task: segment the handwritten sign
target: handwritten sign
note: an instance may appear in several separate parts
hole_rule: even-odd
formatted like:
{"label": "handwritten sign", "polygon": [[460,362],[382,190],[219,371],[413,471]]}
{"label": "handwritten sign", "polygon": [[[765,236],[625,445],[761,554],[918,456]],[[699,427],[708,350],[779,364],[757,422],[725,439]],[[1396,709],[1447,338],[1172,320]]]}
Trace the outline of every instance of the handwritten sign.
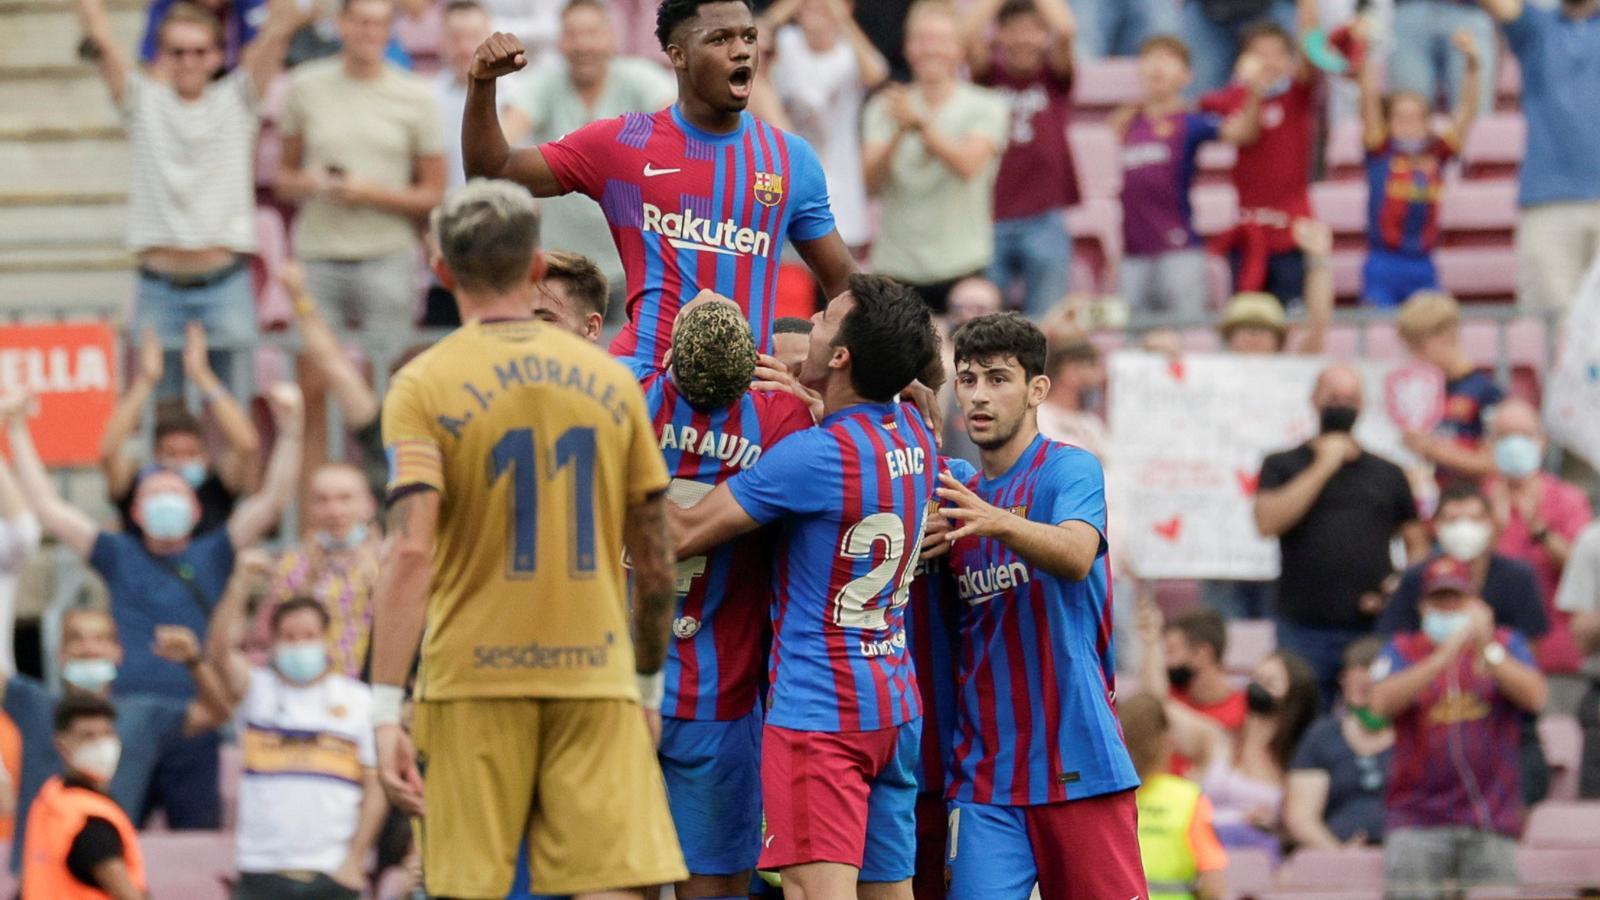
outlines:
{"label": "handwritten sign", "polygon": [[1547,432],[1552,441],[1582,457],[1590,466],[1600,467],[1600,260],[1596,261],[1574,300],[1560,333],[1566,338],[1547,383],[1543,410]]}

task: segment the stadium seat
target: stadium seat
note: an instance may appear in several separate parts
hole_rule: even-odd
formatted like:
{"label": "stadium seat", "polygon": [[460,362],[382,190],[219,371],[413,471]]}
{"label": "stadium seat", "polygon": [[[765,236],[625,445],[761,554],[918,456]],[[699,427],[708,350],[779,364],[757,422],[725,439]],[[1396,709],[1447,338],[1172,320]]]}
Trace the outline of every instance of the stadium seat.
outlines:
{"label": "stadium seat", "polygon": [[1230,184],[1197,185],[1191,192],[1191,202],[1196,230],[1201,236],[1209,237],[1231,229],[1238,222],[1239,204],[1237,190]]}
{"label": "stadium seat", "polygon": [[1074,96],[1074,115],[1092,120],[1103,118],[1118,107],[1137,101],[1141,95],[1137,74],[1137,59],[1130,57],[1083,60],[1076,66]]}
{"label": "stadium seat", "polygon": [[1503,111],[1514,111],[1519,108],[1522,88],[1520,65],[1514,54],[1502,52],[1499,56],[1500,63],[1497,73],[1496,96],[1496,108]]}
{"label": "stadium seat", "polygon": [[1366,257],[1366,249],[1335,249],[1331,259],[1336,297],[1341,303],[1355,303],[1361,299],[1362,279],[1362,271]]}
{"label": "stadium seat", "polygon": [[1470,247],[1466,248],[1442,248],[1435,254],[1440,278],[1446,290],[1462,300],[1507,301],[1514,297],[1517,287],[1517,260],[1515,251],[1511,248]]}
{"label": "stadium seat", "polygon": [[1541,372],[1550,359],[1553,351],[1547,344],[1547,330],[1544,322],[1536,318],[1522,318],[1511,323],[1507,329],[1507,340],[1509,353],[1514,367],[1524,367]]}
{"label": "stadium seat", "polygon": [[1200,183],[1231,183],[1232,174],[1237,158],[1237,148],[1232,144],[1221,141],[1213,141],[1202,145],[1198,154],[1196,180]]}
{"label": "stadium seat", "polygon": [[1467,320],[1462,322],[1460,333],[1461,345],[1466,354],[1479,366],[1491,367],[1497,364],[1499,337],[1499,330],[1495,322],[1482,320]]}
{"label": "stadium seat", "polygon": [[1103,124],[1075,124],[1069,129],[1068,136],[1082,194],[1085,198],[1115,198],[1120,194],[1122,179],[1119,142],[1111,128]]}
{"label": "stadium seat", "polygon": [[1235,619],[1227,622],[1227,643],[1223,663],[1225,669],[1231,673],[1246,674],[1251,673],[1260,661],[1273,653],[1276,648],[1276,627],[1273,621],[1266,619]]}
{"label": "stadium seat", "polygon": [[1440,204],[1441,243],[1450,246],[1494,244],[1509,247],[1517,221],[1517,182],[1508,178],[1480,180],[1463,180],[1447,183]]}
{"label": "stadium seat", "polygon": [[[1100,293],[1115,283],[1116,271],[1122,254],[1121,205],[1115,199],[1104,197],[1088,197],[1082,204],[1068,213],[1068,224],[1074,240],[1074,264],[1071,288],[1074,293]],[[1080,271],[1089,272],[1089,281],[1081,280]]]}
{"label": "stadium seat", "polygon": [[1523,836],[1523,844],[1529,847],[1546,848],[1584,848],[1600,858],[1600,831],[1600,801],[1556,801],[1550,800],[1537,805],[1531,810]]}
{"label": "stadium seat", "polygon": [[1384,861],[1382,849],[1362,847],[1327,851],[1319,850],[1300,850],[1289,857],[1278,871],[1278,885],[1287,888],[1314,888],[1339,891],[1363,891],[1368,896],[1375,896],[1382,891],[1384,884]]}
{"label": "stadium seat", "polygon": [[1225,875],[1228,895],[1234,898],[1244,898],[1256,896],[1260,891],[1271,886],[1275,859],[1265,850],[1241,848],[1228,850],[1228,863]]}
{"label": "stadium seat", "polygon": [[228,895],[228,884],[235,874],[236,836],[230,831],[184,831],[180,832],[148,833],[141,834],[141,844],[148,874],[149,888],[152,897],[162,898],[169,897],[187,900],[224,900]]}
{"label": "stadium seat", "polygon": [[1310,198],[1314,216],[1333,230],[1337,247],[1361,247],[1365,245],[1368,193],[1366,184],[1361,181],[1343,180],[1314,183],[1311,187]]}
{"label": "stadium seat", "polygon": [[1581,763],[1583,738],[1582,728],[1575,717],[1570,715],[1547,714],[1540,717],[1537,727],[1541,745],[1551,772],[1551,780],[1548,797],[1552,801],[1576,801],[1578,796],[1579,771]]}
{"label": "stadium seat", "polygon": [[1519,113],[1499,113],[1478,121],[1467,138],[1462,155],[1466,175],[1470,178],[1479,178],[1494,175],[1510,175],[1515,173],[1523,157],[1526,140],[1526,122]]}
{"label": "stadium seat", "polygon": [[1324,353],[1332,358],[1342,360],[1349,360],[1358,358],[1359,326],[1337,324],[1330,327],[1327,335]]}
{"label": "stadium seat", "polygon": [[1335,125],[1328,136],[1325,161],[1329,179],[1346,179],[1359,178],[1362,173],[1364,154],[1362,143],[1361,127],[1359,121],[1346,121]]}
{"label": "stadium seat", "polygon": [[1367,324],[1364,328],[1364,345],[1361,356],[1366,359],[1400,359],[1406,357],[1409,353],[1392,322],[1384,321]]}
{"label": "stadium seat", "polygon": [[1600,887],[1600,856],[1591,849],[1579,848],[1552,848],[1523,846],[1517,848],[1517,868],[1523,886],[1564,886],[1589,888]]}

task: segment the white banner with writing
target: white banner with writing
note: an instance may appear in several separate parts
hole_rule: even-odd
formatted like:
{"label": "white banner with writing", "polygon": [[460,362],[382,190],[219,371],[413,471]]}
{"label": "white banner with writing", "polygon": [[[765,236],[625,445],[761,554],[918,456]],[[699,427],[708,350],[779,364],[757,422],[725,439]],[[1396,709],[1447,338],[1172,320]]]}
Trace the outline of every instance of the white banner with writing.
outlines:
{"label": "white banner with writing", "polygon": [[1577,454],[1593,467],[1600,467],[1600,260],[1597,260],[1574,299],[1560,333],[1566,338],[1546,387],[1543,413],[1549,438],[1555,443]]}

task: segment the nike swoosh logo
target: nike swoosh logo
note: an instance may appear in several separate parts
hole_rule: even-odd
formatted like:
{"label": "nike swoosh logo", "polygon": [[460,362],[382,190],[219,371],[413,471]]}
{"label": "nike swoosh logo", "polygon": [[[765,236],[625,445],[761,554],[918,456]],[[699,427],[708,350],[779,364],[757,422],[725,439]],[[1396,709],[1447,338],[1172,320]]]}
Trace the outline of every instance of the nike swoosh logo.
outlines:
{"label": "nike swoosh logo", "polygon": [[645,177],[652,177],[680,173],[682,168],[655,168],[647,162],[644,167],[643,173]]}

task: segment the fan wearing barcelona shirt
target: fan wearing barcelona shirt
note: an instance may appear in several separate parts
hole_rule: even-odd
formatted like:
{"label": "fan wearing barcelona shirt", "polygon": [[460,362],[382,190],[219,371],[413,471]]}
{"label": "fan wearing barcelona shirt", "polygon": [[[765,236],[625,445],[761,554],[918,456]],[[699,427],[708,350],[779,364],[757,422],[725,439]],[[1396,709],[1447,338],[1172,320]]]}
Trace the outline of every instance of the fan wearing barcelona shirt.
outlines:
{"label": "fan wearing barcelona shirt", "polygon": [[[683,558],[677,563],[677,602],[665,671],[662,738],[658,751],[671,809],[691,878],[677,886],[677,897],[727,897],[745,894],[760,850],[761,808],[760,757],[762,712],[758,697],[767,609],[771,602],[773,532],[765,529],[720,545],[703,555]],[[806,404],[793,394],[751,390],[757,357],[751,329],[737,305],[708,291],[685,306],[676,319],[667,369],[647,374],[641,385],[670,477],[668,500],[687,507],[741,471],[747,470],[785,438],[814,424]]]}
{"label": "fan wearing barcelona shirt", "polygon": [[935,360],[937,341],[930,312],[913,290],[882,276],[853,275],[847,290],[815,316],[800,381],[822,395],[824,415],[820,423],[785,440],[688,510],[670,508],[679,558],[690,558],[766,524],[780,526],[772,579],[773,642],[769,662],[770,698],[762,745],[762,786],[766,826],[759,868],[780,871],[787,895],[817,900],[909,900],[915,853],[916,773],[922,709],[903,617],[919,555],[938,465],[934,433],[915,406],[894,399]]}
{"label": "fan wearing barcelona shirt", "polygon": [[950,561],[963,607],[960,636],[958,712],[947,858],[951,900],[1024,900],[1037,884],[1044,900],[1145,897],[1146,887],[1139,851],[1134,790],[1139,782],[1114,715],[1115,694],[1103,471],[1093,454],[1040,436],[1035,413],[1050,389],[1044,370],[1046,339],[1037,327],[1014,313],[975,318],[954,332],[955,391],[971,438],[980,450],[981,472],[965,484],[943,474],[939,494],[952,523]]}
{"label": "fan wearing barcelona shirt", "polygon": [[551,143],[512,152],[499,125],[494,80],[524,68],[528,55],[517,37],[497,32],[479,46],[470,72],[463,128],[463,156],[468,175],[513,179],[541,197],[581,192],[601,205],[626,272],[628,323],[610,347],[613,355],[659,364],[671,341],[671,325],[680,307],[706,288],[733,299],[744,310],[762,353],[771,353],[781,250],[791,241],[831,297],[843,293],[856,265],[833,223],[822,166],[809,143],[758,119],[746,110],[759,64],[758,31],[749,0],[661,0],[655,33],[677,76],[679,101],[655,114],[634,113],[595,122]]}

